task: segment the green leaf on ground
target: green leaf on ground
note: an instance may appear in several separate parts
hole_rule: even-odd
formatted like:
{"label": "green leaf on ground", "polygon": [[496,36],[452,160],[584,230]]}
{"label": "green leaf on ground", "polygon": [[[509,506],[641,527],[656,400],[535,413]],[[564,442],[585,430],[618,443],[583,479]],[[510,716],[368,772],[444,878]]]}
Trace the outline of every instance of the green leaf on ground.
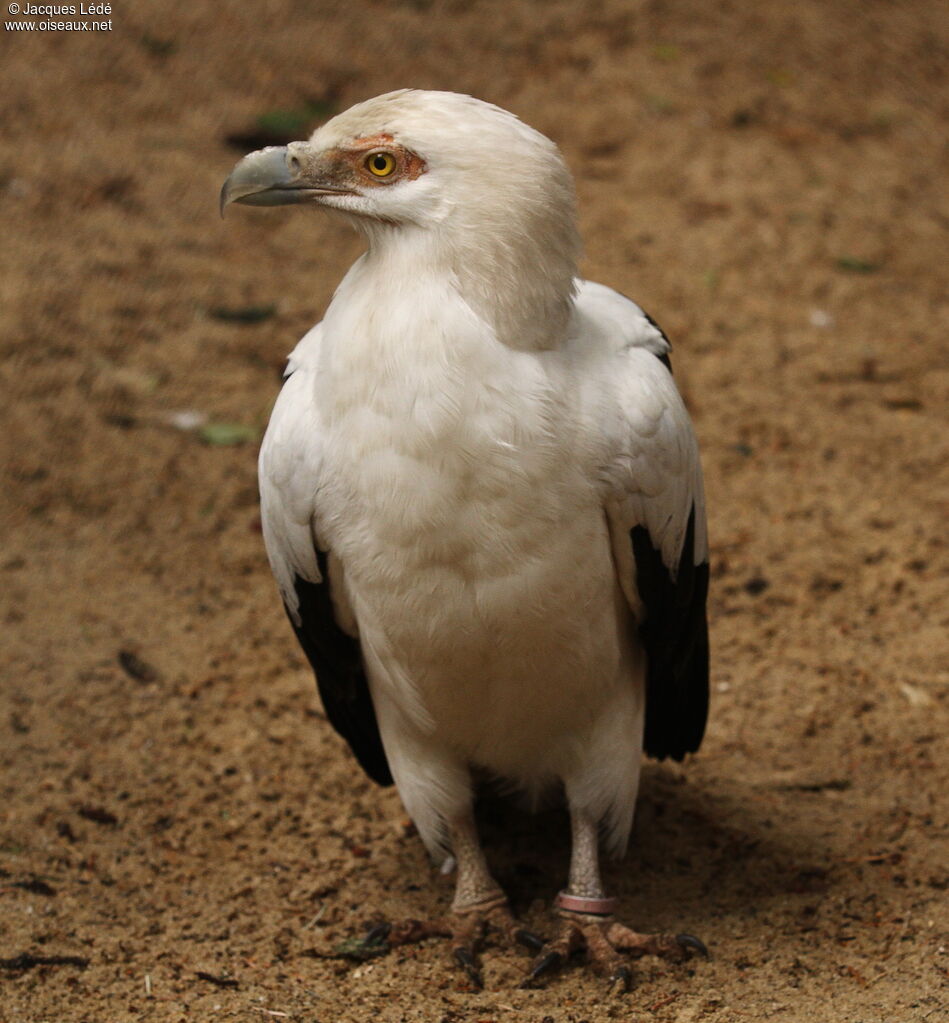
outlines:
{"label": "green leaf on ground", "polygon": [[882,264],[863,260],[857,257],[843,256],[837,259],[836,264],[839,269],[852,273],[868,274],[876,272],[881,269]]}
{"label": "green leaf on ground", "polygon": [[389,951],[389,946],[384,938],[370,941],[365,938],[357,938],[353,937],[337,944],[333,950],[336,957],[362,961],[384,955]]}
{"label": "green leaf on ground", "polygon": [[258,427],[252,425],[232,422],[210,422],[201,427],[197,432],[200,439],[206,444],[218,446],[229,446],[252,442],[259,440],[260,432]]}

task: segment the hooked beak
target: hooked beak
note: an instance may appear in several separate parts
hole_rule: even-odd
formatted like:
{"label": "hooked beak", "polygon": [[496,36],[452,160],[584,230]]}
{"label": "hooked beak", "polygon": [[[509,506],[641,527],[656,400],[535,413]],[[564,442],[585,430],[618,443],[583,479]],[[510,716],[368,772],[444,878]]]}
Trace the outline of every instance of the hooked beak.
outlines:
{"label": "hooked beak", "polygon": [[[331,183],[303,170],[303,161],[288,147],[274,146],[250,153],[237,163],[223,185],[220,195],[220,210],[222,218],[226,206],[234,201],[249,205],[268,206],[301,203],[325,195],[353,194],[353,190]],[[305,143],[293,143],[294,150],[304,147]]]}

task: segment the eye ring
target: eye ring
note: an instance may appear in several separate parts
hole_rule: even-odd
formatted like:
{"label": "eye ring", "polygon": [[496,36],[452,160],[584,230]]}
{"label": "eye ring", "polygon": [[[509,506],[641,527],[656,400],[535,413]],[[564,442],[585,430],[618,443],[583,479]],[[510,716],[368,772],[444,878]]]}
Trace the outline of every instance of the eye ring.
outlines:
{"label": "eye ring", "polygon": [[363,164],[366,168],[374,177],[383,178],[391,176],[395,170],[397,165],[395,157],[391,153],[384,151],[380,151],[369,154]]}

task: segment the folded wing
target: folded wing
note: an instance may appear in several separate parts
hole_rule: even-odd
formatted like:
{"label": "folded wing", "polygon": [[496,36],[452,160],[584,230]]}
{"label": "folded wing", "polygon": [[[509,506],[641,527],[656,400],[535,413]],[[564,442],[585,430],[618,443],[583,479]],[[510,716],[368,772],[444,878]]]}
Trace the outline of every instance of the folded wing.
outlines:
{"label": "folded wing", "polygon": [[709,568],[703,484],[697,444],[689,417],[670,372],[667,340],[652,320],[635,304],[609,289],[587,285],[580,291],[586,314],[613,337],[601,408],[606,447],[602,471],[606,488],[606,507],[618,577],[647,656],[647,690],[644,747],[651,757],[680,759],[698,749],[704,733],[709,699],[709,652],[706,607]]}
{"label": "folded wing", "polygon": [[268,555],[292,627],[314,671],[323,706],[330,723],[347,742],[366,773],[379,784],[390,785],[392,780],[369,689],[356,623],[334,564],[332,552],[320,542],[318,527],[320,500],[325,498],[322,458],[322,434],[314,383],[320,340],[319,325],[301,341],[290,360],[287,379],[277,400],[260,453],[259,472],[263,534]]}

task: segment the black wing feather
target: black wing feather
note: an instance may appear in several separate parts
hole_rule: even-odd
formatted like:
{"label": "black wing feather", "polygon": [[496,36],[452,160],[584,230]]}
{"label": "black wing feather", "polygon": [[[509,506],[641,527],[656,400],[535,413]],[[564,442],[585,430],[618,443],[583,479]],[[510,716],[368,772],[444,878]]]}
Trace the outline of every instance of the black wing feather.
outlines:
{"label": "black wing feather", "polygon": [[[651,315],[640,307],[640,311],[642,315],[646,320],[659,334],[669,347],[669,352],[662,354],[653,353],[671,374],[673,372],[670,354],[672,347],[668,337],[662,328]],[[623,293],[618,292],[631,303],[633,300]]]}
{"label": "black wing feather", "polygon": [[638,630],[647,654],[646,710],[644,744],[647,754],[659,759],[670,757],[681,761],[686,753],[697,751],[704,735],[709,705],[709,646],[706,608],[709,574],[708,561],[694,565],[695,508],[693,504],[675,577],[665,565],[646,528],[639,524],[630,531],[636,567],[636,584],[645,608],[645,617]]}
{"label": "black wing feather", "polygon": [[287,608],[287,613],[299,641],[315,673],[318,689],[328,720],[349,745],[361,766],[372,779],[383,786],[391,785],[393,780],[382,742],[367,680],[359,641],[342,630],[336,620],[331,596],[326,552],[316,551],[322,582],[315,584],[295,575],[294,582],[301,624],[297,625]]}

